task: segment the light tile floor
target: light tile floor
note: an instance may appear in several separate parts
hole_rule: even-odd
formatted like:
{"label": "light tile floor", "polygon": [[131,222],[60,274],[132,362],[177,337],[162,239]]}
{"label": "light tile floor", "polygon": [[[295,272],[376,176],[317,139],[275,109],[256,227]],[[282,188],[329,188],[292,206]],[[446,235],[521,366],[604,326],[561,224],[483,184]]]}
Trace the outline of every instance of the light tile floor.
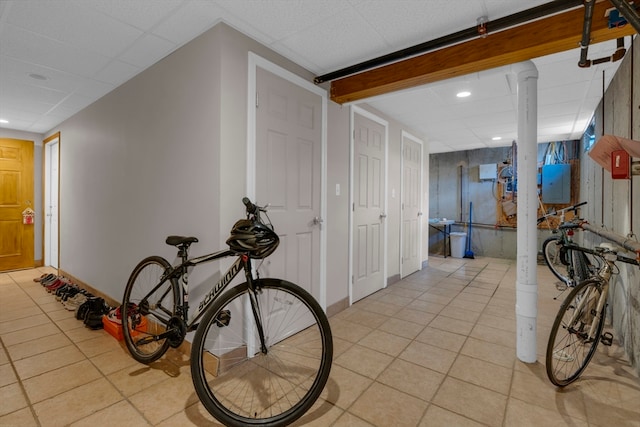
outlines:
{"label": "light tile floor", "polygon": [[[490,258],[462,259],[431,257],[427,268],[372,295],[331,318],[335,349],[334,366],[321,399],[296,425],[331,426],[619,426],[640,426],[640,381],[619,346],[602,347],[579,381],[559,391],[545,378],[544,353],[549,330],[559,304],[551,275],[543,265],[538,268],[539,295],[538,300],[537,363],[529,364],[519,361],[516,354],[515,299],[516,268],[514,262]],[[35,269],[0,274],[0,426],[190,426],[218,425],[200,404],[192,386],[187,357],[172,349],[161,360],[149,366],[136,363],[121,344],[103,330],[89,331],[33,279],[48,269]]]}

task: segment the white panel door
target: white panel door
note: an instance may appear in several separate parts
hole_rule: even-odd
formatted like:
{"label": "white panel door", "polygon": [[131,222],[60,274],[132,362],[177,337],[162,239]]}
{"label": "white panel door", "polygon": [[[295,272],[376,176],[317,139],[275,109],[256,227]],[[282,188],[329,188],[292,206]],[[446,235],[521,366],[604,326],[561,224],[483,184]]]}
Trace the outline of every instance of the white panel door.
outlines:
{"label": "white panel door", "polygon": [[58,262],[59,256],[58,249],[59,245],[58,226],[58,214],[59,210],[58,205],[59,195],[58,191],[59,175],[59,142],[57,139],[46,143],[45,148],[45,227],[45,264],[58,269]]}
{"label": "white panel door", "polygon": [[261,204],[270,203],[268,213],[281,240],[278,250],[264,262],[260,270],[263,277],[276,277],[288,280],[302,286],[318,300],[320,296],[320,246],[321,208],[322,97],[270,72],[258,67],[256,71],[257,104],[256,123],[256,203]]}
{"label": "white panel door", "polygon": [[383,125],[356,112],[354,116],[353,169],[353,233],[352,240],[353,244],[352,267],[353,274],[352,281],[352,302],[359,300],[384,287],[386,282],[384,265],[385,259],[385,240],[386,214],[385,210],[386,178],[386,131]]}
{"label": "white panel door", "polygon": [[421,269],[420,241],[422,233],[421,223],[422,219],[421,203],[422,162],[422,144],[416,140],[403,133],[402,146],[402,200],[401,204],[402,212],[401,235],[401,278]]}

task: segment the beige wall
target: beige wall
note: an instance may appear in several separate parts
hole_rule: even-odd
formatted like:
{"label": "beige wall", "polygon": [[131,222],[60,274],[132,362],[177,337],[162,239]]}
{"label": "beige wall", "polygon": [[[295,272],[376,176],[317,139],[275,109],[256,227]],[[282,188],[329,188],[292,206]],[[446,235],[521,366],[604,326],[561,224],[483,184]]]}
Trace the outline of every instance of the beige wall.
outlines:
{"label": "beige wall", "polygon": [[[240,197],[246,190],[246,166],[248,53],[252,52],[310,81],[312,74],[224,24],[220,24],[181,48],[50,131],[36,138],[41,145],[42,138],[59,131],[61,135],[60,167],[60,268],[116,300],[120,300],[128,275],[138,261],[147,255],[157,254],[173,260],[176,252],[163,243],[168,234],[196,235],[201,241],[191,249],[194,256],[222,248],[229,228],[242,212]],[[349,127],[350,108],[329,102],[327,122],[327,306],[340,307],[348,297]],[[396,198],[389,197],[389,257],[388,274],[394,281],[399,274],[400,157],[401,125],[390,120],[389,163],[389,189],[395,190]],[[194,301],[199,295],[197,284],[219,274],[220,266],[214,264],[195,269],[192,277]],[[335,196],[336,183],[341,185],[341,195]]]}

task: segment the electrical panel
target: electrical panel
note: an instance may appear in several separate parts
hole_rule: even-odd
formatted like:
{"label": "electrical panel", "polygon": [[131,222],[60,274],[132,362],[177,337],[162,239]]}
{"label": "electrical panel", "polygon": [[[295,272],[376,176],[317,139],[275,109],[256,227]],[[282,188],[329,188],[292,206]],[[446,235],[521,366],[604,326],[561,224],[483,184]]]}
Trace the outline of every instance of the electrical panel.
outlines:
{"label": "electrical panel", "polygon": [[542,202],[550,204],[567,204],[571,202],[571,164],[554,164],[552,165],[546,165],[542,166]]}

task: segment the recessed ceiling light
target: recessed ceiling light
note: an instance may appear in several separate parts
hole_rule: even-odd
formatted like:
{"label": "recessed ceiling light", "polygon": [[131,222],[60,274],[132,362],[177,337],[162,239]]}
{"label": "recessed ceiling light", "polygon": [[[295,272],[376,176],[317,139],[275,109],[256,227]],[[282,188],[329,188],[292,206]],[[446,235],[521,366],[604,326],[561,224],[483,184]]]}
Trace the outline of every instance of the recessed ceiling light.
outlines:
{"label": "recessed ceiling light", "polygon": [[467,97],[471,95],[471,92],[467,91],[462,91],[460,92],[459,92],[455,95],[459,98],[463,98]]}
{"label": "recessed ceiling light", "polygon": [[5,119],[0,119],[0,123],[5,124],[9,123],[9,121]]}
{"label": "recessed ceiling light", "polygon": [[33,79],[40,80],[48,80],[48,77],[41,74],[35,73],[29,73],[28,76]]}
{"label": "recessed ceiling light", "polygon": [[494,141],[498,141],[502,139],[502,137],[498,136],[494,137],[492,137],[493,142]]}

